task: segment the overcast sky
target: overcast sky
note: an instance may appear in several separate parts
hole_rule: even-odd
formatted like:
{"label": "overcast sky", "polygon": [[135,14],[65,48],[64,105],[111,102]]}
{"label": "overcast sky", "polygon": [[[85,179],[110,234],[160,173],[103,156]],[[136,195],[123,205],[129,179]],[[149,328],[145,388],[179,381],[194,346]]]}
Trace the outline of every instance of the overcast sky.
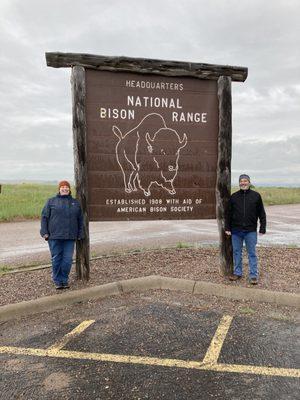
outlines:
{"label": "overcast sky", "polygon": [[247,80],[243,83],[233,82],[233,149],[232,170],[234,183],[241,172],[249,173],[254,184],[300,185],[300,0],[257,1],[253,0],[129,0],[125,1],[113,0],[72,1],[56,0],[0,0],[0,85],[0,107],[1,111],[0,130],[0,180],[59,180],[63,178],[73,180],[70,69],[54,69],[46,66],[45,52],[51,51],[88,53],[112,56],[125,56],[245,66],[249,69]]}

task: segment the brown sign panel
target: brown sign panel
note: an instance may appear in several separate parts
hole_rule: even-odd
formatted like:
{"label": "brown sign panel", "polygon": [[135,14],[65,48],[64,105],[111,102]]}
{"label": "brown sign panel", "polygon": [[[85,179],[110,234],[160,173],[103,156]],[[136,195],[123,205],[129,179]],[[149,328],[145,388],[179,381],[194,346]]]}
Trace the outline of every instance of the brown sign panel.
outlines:
{"label": "brown sign panel", "polygon": [[99,71],[86,69],[86,100],[89,206],[90,220],[135,220],[158,219],[200,219],[215,218],[215,193],[217,160],[218,114],[217,81],[213,80],[206,80],[117,72]]}

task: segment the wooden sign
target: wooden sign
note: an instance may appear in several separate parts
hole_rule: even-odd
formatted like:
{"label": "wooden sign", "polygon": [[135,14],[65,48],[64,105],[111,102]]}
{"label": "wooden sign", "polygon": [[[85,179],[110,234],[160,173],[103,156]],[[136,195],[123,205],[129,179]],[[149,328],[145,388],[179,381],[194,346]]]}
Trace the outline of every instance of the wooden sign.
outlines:
{"label": "wooden sign", "polygon": [[222,274],[232,273],[232,246],[224,231],[225,216],[230,196],[231,182],[232,116],[231,81],[244,82],[249,72],[246,67],[123,57],[111,57],[79,53],[58,53],[46,53],[47,65],[56,68],[72,67],[73,134],[74,144],[74,163],[76,194],[83,208],[85,240],[77,242],[76,253],[76,269],[78,278],[89,279],[89,220],[168,219],[217,218],[220,240],[220,270]]}
{"label": "wooden sign", "polygon": [[212,80],[202,80],[190,78],[178,78],[149,75],[147,77],[130,73],[118,73],[86,69],[86,102],[88,181],[88,203],[90,220],[123,220],[216,218],[215,193],[217,170],[218,136],[218,111],[217,82]]}

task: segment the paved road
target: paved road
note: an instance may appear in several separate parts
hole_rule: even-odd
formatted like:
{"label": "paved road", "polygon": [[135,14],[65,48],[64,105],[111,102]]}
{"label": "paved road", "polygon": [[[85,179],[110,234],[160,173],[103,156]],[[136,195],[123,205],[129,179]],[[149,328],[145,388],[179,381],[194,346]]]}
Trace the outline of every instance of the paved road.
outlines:
{"label": "paved road", "polygon": [[[1,325],[0,348],[1,375],[0,380],[0,399],[58,399],[127,400],[157,399],[180,400],[206,400],[212,398],[222,400],[242,399],[247,400],[281,400],[296,399],[299,393],[299,328],[295,322],[287,319],[263,318],[259,313],[251,317],[224,314],[200,300],[201,307],[195,307],[196,298],[191,305],[172,301],[138,296],[113,297],[70,307],[50,313],[7,322]],[[208,309],[201,310],[205,303]]]}
{"label": "paved road", "polygon": [[[90,226],[92,255],[127,249],[132,249],[178,245],[178,243],[213,244],[218,243],[218,233],[216,220],[185,220],[181,221],[153,221],[111,222],[92,222]],[[0,223],[0,265],[29,264],[33,262],[49,262],[48,245],[39,237],[39,221],[25,221],[27,222]],[[300,246],[300,204],[295,205],[273,206],[266,208],[268,223],[267,235],[259,238],[260,245],[287,245]]]}

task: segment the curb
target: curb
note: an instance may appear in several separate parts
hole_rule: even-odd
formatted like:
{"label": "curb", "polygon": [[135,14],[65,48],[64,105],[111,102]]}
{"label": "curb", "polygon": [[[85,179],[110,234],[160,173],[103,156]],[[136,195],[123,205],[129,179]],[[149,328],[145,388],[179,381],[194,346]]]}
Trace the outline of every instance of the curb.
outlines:
{"label": "curb", "polygon": [[44,312],[49,312],[53,310],[77,303],[93,299],[98,299],[116,295],[120,295],[136,291],[155,290],[159,289],[164,290],[170,290],[187,292],[193,295],[202,294],[223,297],[235,300],[250,300],[256,302],[265,302],[283,306],[290,306],[300,308],[300,294],[284,292],[277,292],[260,289],[243,288],[201,281],[195,281],[186,279],[178,278],[165,277],[157,275],[154,275],[115,282],[60,294],[3,306],[0,307],[0,321],[5,321],[28,315]]}

